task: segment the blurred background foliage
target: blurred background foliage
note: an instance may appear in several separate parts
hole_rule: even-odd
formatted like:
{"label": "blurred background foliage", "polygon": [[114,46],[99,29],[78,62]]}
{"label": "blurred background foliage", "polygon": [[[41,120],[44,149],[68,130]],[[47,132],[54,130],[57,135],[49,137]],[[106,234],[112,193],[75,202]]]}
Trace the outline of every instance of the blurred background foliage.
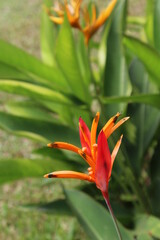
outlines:
{"label": "blurred background foliage", "polygon": [[[160,97],[159,93],[160,81],[160,37],[159,33],[160,13],[160,0],[133,1],[119,0],[113,13],[105,25],[90,42],[88,50],[84,44],[83,37],[79,31],[74,34],[66,18],[62,27],[55,26],[49,19],[42,7],[43,3],[51,5],[52,1],[2,1],[0,3],[1,14],[0,19],[0,91],[1,96],[0,115],[1,138],[0,177],[1,188],[0,195],[0,239],[104,239],[104,235],[111,239],[117,238],[109,216],[103,207],[104,202],[95,186],[78,181],[66,180],[59,180],[47,181],[42,179],[43,174],[55,170],[68,169],[85,170],[86,166],[81,159],[74,155],[58,150],[46,149],[46,144],[51,141],[66,141],[79,145],[78,128],[78,119],[81,115],[90,127],[92,118],[97,110],[101,111],[100,128],[113,115],[118,111],[132,118],[109,141],[111,150],[122,131],[125,135],[120,153],[118,154],[109,188],[111,203],[116,216],[122,224],[121,228],[123,239],[133,239],[133,235],[140,239],[160,239],[160,204],[160,160],[159,152],[160,142],[159,133],[160,111]],[[98,1],[98,6],[101,10],[106,6],[107,1]],[[78,190],[66,190],[73,188]]]}

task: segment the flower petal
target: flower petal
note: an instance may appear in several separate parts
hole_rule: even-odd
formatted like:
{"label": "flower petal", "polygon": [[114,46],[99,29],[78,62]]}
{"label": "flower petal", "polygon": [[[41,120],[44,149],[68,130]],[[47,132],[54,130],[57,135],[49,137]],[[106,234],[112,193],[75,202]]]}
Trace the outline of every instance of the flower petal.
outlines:
{"label": "flower petal", "polygon": [[80,116],[79,121],[79,129],[80,139],[82,147],[82,148],[86,147],[87,149],[87,154],[90,155],[91,155],[91,134],[86,124],[82,119]]}
{"label": "flower petal", "polygon": [[98,111],[94,119],[93,120],[91,130],[91,146],[96,143],[96,138],[97,128],[99,120],[100,114]]}
{"label": "flower petal", "polygon": [[97,128],[99,120],[100,114],[98,111],[94,119],[93,120],[91,130],[91,150],[92,156],[95,162],[96,153],[95,155],[95,152],[96,138]]}
{"label": "flower petal", "polygon": [[71,144],[63,142],[53,142],[55,143],[50,143],[46,145],[51,148],[56,148],[63,149],[75,152],[76,153],[78,153],[79,149],[80,151],[81,149]]}
{"label": "flower petal", "polygon": [[57,171],[44,175],[44,178],[72,178],[76,179],[85,180],[92,182],[94,182],[93,178],[90,176],[86,174],[78,172],[72,171]]}
{"label": "flower petal", "polygon": [[109,179],[110,178],[113,165],[114,161],[120,147],[122,140],[123,136],[122,134],[119,140],[118,140],[112,152],[111,157],[111,167],[109,175]]}
{"label": "flower petal", "polygon": [[111,156],[107,141],[104,133],[102,129],[98,137],[98,149],[96,165],[95,172],[95,181],[97,186],[101,191],[106,192],[108,191],[108,187],[109,175],[111,167]]}
{"label": "flower petal", "polygon": [[110,135],[119,127],[131,117],[126,117],[122,119],[118,122],[112,127]]}
{"label": "flower petal", "polygon": [[111,14],[114,8],[117,1],[118,0],[112,0],[108,6],[107,7],[107,8],[102,11],[100,15],[97,19],[94,27],[94,31],[97,31],[98,28],[102,26]]}
{"label": "flower petal", "polygon": [[108,139],[111,134],[111,130],[119,116],[120,116],[120,115],[119,111],[117,114],[110,118],[103,128],[103,131],[107,139]]}

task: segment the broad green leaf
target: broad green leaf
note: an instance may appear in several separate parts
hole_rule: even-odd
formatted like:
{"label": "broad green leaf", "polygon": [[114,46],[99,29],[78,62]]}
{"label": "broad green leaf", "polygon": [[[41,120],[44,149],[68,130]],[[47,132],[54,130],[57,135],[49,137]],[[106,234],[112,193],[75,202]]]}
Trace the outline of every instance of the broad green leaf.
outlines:
{"label": "broad green leaf", "polygon": [[160,2],[159,0],[155,0],[154,2],[155,6],[154,7],[154,11],[153,16],[154,14],[154,27],[153,25],[154,29],[154,39],[155,47],[160,53],[160,33],[159,29],[160,23]]}
{"label": "broad green leaf", "polygon": [[54,124],[47,122],[28,119],[21,117],[13,116],[13,115],[2,112],[0,112],[0,127],[5,130],[14,134],[27,137],[46,144],[50,141],[61,141],[72,142],[77,145],[79,141],[79,139],[78,135],[75,131],[68,127],[62,125]]}
{"label": "broad green leaf", "polygon": [[68,84],[72,90],[73,94],[85,102],[87,102],[90,98],[88,93],[88,89],[85,86],[79,66],[77,53],[72,31],[70,25],[66,16],[65,16],[63,25],[62,26],[59,32],[59,34],[57,38],[56,51],[56,58],[59,65],[67,80]]}
{"label": "broad green leaf", "polygon": [[28,80],[29,78],[29,77],[17,69],[8,65],[4,63],[0,62],[0,79],[13,79],[20,80],[18,79],[22,80],[20,79],[24,80]]}
{"label": "broad green leaf", "polygon": [[158,239],[160,238],[160,219],[157,218],[151,215],[141,215],[137,216],[135,220],[137,221],[135,221],[136,223],[136,227],[135,231],[136,231],[138,235],[145,234],[149,236],[154,237]]}
{"label": "broad green leaf", "polygon": [[160,94],[141,94],[137,95],[128,96],[114,97],[102,97],[101,100],[104,104],[121,103],[121,102],[132,103],[142,103],[150,105],[159,109],[160,109]]}
{"label": "broad green leaf", "polygon": [[27,177],[40,177],[43,181],[43,176],[44,174],[52,169],[53,169],[53,161],[51,160],[43,160],[39,159],[35,160],[21,159],[4,159],[6,160],[0,159],[0,167],[1,171],[0,180],[0,184],[20,179]]}
{"label": "broad green leaf", "polygon": [[42,120],[46,121],[47,122],[58,123],[59,120],[58,119],[56,120],[51,113],[41,106],[35,102],[30,101],[26,101],[25,100],[21,101],[11,101],[5,104],[6,111],[13,115],[19,116],[20,117],[24,117],[29,119]]}
{"label": "broad green leaf", "polygon": [[[122,0],[117,2],[117,4],[114,12],[110,29],[107,41],[107,60],[105,69],[104,88],[104,95],[109,97],[110,96],[125,96],[130,95],[131,89],[126,62],[125,58],[124,51],[122,44],[123,32],[125,29],[125,22],[126,16],[127,2],[126,0]],[[106,106],[106,111],[109,115],[113,115],[118,111],[123,111],[126,104],[115,104],[114,106],[110,105]]]}
{"label": "broad green leaf", "polygon": [[160,54],[154,49],[150,46],[145,43],[144,43],[133,37],[125,36],[123,41],[126,47],[128,47],[142,62],[146,68],[149,73],[154,77],[150,78],[150,81],[154,82],[159,88],[160,86],[160,70],[159,66],[160,60]]}
{"label": "broad green leaf", "polygon": [[147,1],[146,8],[146,24],[145,29],[149,44],[153,46],[154,46],[154,13],[155,1],[151,0],[147,0],[146,3]]}
{"label": "broad green leaf", "polygon": [[66,81],[65,77],[59,69],[54,67],[50,67],[44,64],[33,56],[14,46],[8,43],[1,40],[0,41],[0,61],[22,71],[23,72],[31,75],[37,81],[50,86],[52,88],[63,91],[64,92],[70,92],[70,88]]}
{"label": "broad green leaf", "polygon": [[45,9],[47,7],[52,7],[53,3],[53,1],[49,0],[45,0],[44,3],[42,10],[41,23],[41,52],[42,58],[44,62],[45,63],[50,66],[56,66],[56,64],[54,54],[54,48],[56,37],[56,33],[57,35],[56,29],[50,19]]}
{"label": "broad green leaf", "polygon": [[[85,162],[80,156],[76,154],[71,152],[71,151],[49,148],[50,147],[44,147],[39,149],[38,149],[33,152],[34,155],[43,157],[44,158],[48,158],[53,159],[53,165],[55,165],[56,161],[59,161],[60,167],[59,164],[57,168],[57,170],[59,166],[60,168],[58,169],[60,170],[64,170],[68,163],[68,171],[70,167],[73,171],[73,169],[77,171],[84,171],[84,168],[86,171],[86,166]],[[63,166],[61,167],[61,164]],[[62,168],[63,167],[64,164],[64,168]]]}
{"label": "broad green leaf", "polygon": [[0,180],[0,184],[4,184],[4,183],[20,179],[27,177],[31,178],[32,177],[37,177],[41,178],[41,181],[45,181],[45,179],[43,179],[43,175],[49,173],[53,171],[68,169],[71,170],[76,170],[77,166],[75,162],[74,163],[70,161],[62,161],[58,159],[54,158],[53,160],[44,158],[42,159],[34,159],[30,160],[26,159],[0,159],[0,167],[1,171]]}
{"label": "broad green leaf", "polygon": [[[128,142],[127,145],[127,149],[129,156],[130,161],[137,175],[140,173],[143,159],[143,156],[146,150],[153,138],[156,132],[159,125],[160,119],[160,111],[157,109],[150,106],[146,106],[145,104],[134,104],[129,106],[129,109],[128,114],[130,118],[131,123],[135,126],[136,132],[135,136],[134,137],[134,144]],[[143,65],[139,60],[135,59],[132,63],[130,69],[130,76],[134,89],[139,92],[143,94],[147,94],[149,92],[154,92],[155,91],[152,84],[149,81],[149,77]],[[159,103],[159,98],[157,99]]]}
{"label": "broad green leaf", "polygon": [[140,240],[153,240],[153,238],[147,234],[142,234],[135,237],[137,238],[135,239]]}
{"label": "broad green leaf", "polygon": [[3,91],[10,93],[17,94],[29,97],[38,101],[38,97],[39,98],[42,100],[49,100],[55,102],[66,104],[71,104],[71,101],[66,97],[62,94],[58,92],[45,87],[39,86],[31,83],[15,81],[13,80],[0,80],[0,90]]}
{"label": "broad green leaf", "polygon": [[71,216],[73,215],[71,210],[65,199],[59,199],[57,200],[56,200],[52,202],[41,204],[43,203],[37,204],[30,204],[23,206],[24,208],[29,210],[32,211],[39,211],[44,212],[48,214],[60,215],[65,216],[63,215]]}
{"label": "broad green leaf", "polygon": [[91,74],[92,76],[91,69],[89,56],[89,52],[87,46],[85,44],[84,40],[84,36],[80,31],[76,34],[78,34],[77,39],[78,37],[77,42],[78,40],[77,47],[77,54],[79,66],[82,76],[82,78],[84,82],[87,87],[88,88],[91,81]]}
{"label": "broad green leaf", "polygon": [[[87,195],[79,191],[71,190],[65,190],[65,193],[68,203],[76,216],[82,225],[87,234],[89,235],[90,239],[101,240],[108,239],[117,240],[118,237],[111,218],[109,214],[104,207]],[[128,230],[127,230],[119,223],[118,222],[122,236],[123,239],[126,240],[132,239],[132,237]]]}
{"label": "broad green leaf", "polygon": [[73,128],[78,126],[78,121],[80,116],[85,119],[85,120],[88,125],[91,123],[90,114],[89,110],[86,105],[84,105],[80,106],[78,102],[73,101],[75,102],[75,104],[77,103],[77,105],[64,105],[57,103],[52,103],[54,102],[44,100],[42,101],[39,100],[40,103],[45,107],[51,111],[57,113],[60,119],[63,123],[68,125]]}
{"label": "broad green leaf", "polygon": [[146,24],[146,19],[144,17],[138,16],[128,16],[127,19],[127,23],[129,24],[133,24],[141,26],[144,26],[145,22]]}
{"label": "broad green leaf", "polygon": [[102,37],[99,45],[98,52],[98,59],[99,71],[99,75],[97,80],[100,84],[101,82],[104,77],[104,72],[107,59],[107,40],[111,24],[112,20],[111,16],[107,22],[106,22],[103,34],[102,33]]}

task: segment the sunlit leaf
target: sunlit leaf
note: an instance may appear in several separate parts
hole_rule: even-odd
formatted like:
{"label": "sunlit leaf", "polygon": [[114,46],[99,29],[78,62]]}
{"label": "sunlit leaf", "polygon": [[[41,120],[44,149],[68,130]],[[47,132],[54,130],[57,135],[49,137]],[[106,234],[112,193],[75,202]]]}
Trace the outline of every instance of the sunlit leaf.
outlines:
{"label": "sunlit leaf", "polygon": [[114,97],[104,97],[104,98],[102,97],[101,99],[104,104],[121,103],[121,102],[132,103],[142,103],[150,105],[159,109],[160,109],[160,94],[141,94],[137,95],[128,96]]}
{"label": "sunlit leaf", "polygon": [[159,29],[160,23],[160,2],[159,0],[155,0],[154,3],[155,4],[154,9],[154,15],[153,13],[154,19],[154,27],[153,25],[154,29],[154,37],[155,47],[160,53],[160,33]]}
{"label": "sunlit leaf", "polygon": [[70,92],[70,88],[66,81],[66,80],[64,76],[61,71],[57,68],[50,67],[44,64],[39,60],[33,56],[14,46],[1,40],[0,41],[0,61],[11,66],[21,70],[23,72],[31,75],[37,81],[50,86],[51,88],[55,88],[56,90],[60,90],[64,92]]}
{"label": "sunlit leaf", "polygon": [[80,69],[82,76],[82,78],[86,86],[89,87],[89,85],[91,81],[91,74],[92,76],[89,56],[89,51],[87,47],[84,42],[84,37],[83,35],[79,30],[78,34],[77,51],[77,55]]}
{"label": "sunlit leaf", "polygon": [[[127,1],[125,0],[121,0],[123,1],[118,1],[114,12],[110,29],[107,41],[107,60],[105,69],[104,90],[104,95],[109,97],[110,96],[125,96],[130,95],[131,89],[125,57],[124,52],[122,45],[123,32],[125,29],[125,25],[126,13]],[[106,111],[108,115],[113,115],[118,111],[124,111],[124,106],[126,106],[126,104],[116,104],[114,105],[107,105],[106,107]]]}
{"label": "sunlit leaf", "polygon": [[147,0],[146,3],[146,23],[145,28],[148,41],[150,45],[154,46],[154,15],[155,1],[151,0]]}
{"label": "sunlit leaf", "polygon": [[10,101],[5,104],[6,109],[9,113],[20,117],[24,117],[30,119],[40,120],[44,120],[44,121],[48,122],[48,121],[53,123],[57,122],[57,124],[59,120],[56,120],[51,113],[41,106],[35,102],[31,101],[27,101],[23,100],[24,101]]}
{"label": "sunlit leaf", "polygon": [[55,102],[66,104],[71,104],[71,101],[66,97],[62,94],[58,92],[45,87],[39,86],[31,83],[15,81],[11,80],[0,80],[0,90],[3,91],[10,93],[22,95],[29,97],[30,97],[33,99],[38,100],[38,98],[48,100]]}
{"label": "sunlit leaf", "polygon": [[28,76],[17,69],[13,67],[9,66],[9,65],[2,62],[0,62],[0,79],[15,79],[17,80],[19,79],[26,80],[30,78]]}
{"label": "sunlit leaf", "polygon": [[52,7],[53,3],[53,1],[49,0],[45,0],[44,3],[42,10],[41,23],[41,53],[43,61],[48,65],[52,66],[56,66],[56,64],[54,54],[54,48],[56,37],[56,29],[53,24],[45,10],[45,7]]}
{"label": "sunlit leaf", "polygon": [[88,90],[85,86],[80,69],[78,62],[78,60],[75,43],[70,25],[66,16],[65,17],[64,22],[60,30],[59,34],[57,38],[56,51],[56,58],[59,65],[62,71],[67,79],[68,84],[72,90],[73,94],[75,95],[85,102],[89,100],[89,97]]}

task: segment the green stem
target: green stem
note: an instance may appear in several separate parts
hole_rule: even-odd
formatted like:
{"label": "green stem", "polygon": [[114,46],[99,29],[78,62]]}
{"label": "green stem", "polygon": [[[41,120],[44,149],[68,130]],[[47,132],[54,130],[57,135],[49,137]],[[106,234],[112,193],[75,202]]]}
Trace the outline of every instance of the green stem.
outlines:
{"label": "green stem", "polygon": [[117,221],[114,215],[112,208],[110,204],[108,193],[109,192],[102,192],[102,194],[104,198],[110,213],[115,227],[119,240],[122,240],[122,237],[118,226]]}

